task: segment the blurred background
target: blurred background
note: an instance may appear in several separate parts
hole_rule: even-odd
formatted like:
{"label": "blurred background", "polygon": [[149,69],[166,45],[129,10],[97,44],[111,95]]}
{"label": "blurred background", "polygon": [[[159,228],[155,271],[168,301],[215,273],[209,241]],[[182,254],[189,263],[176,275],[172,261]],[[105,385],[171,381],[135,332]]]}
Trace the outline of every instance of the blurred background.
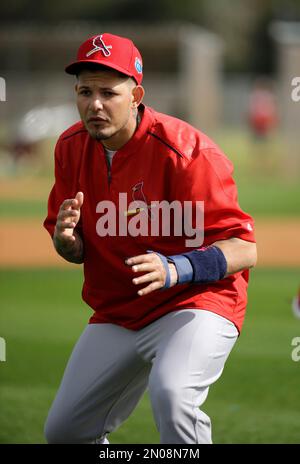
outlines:
{"label": "blurred background", "polygon": [[[233,162],[241,207],[255,218],[259,257],[258,265],[251,273],[248,310],[243,332],[227,364],[222,377],[212,389],[203,409],[212,417],[214,443],[300,443],[300,363],[292,355],[294,338],[300,336],[300,321],[298,315],[300,276],[300,93],[294,79],[300,76],[300,4],[298,0],[220,0],[213,2],[206,0],[114,0],[41,1],[11,0],[1,6],[0,37],[0,338],[0,443],[44,443],[43,424],[74,344],[91,315],[91,311],[81,300],[82,268],[64,262],[54,251],[49,237],[41,225],[46,214],[48,194],[53,183],[53,151],[58,135],[79,118],[74,103],[74,78],[64,73],[64,66],[74,59],[80,43],[91,35],[107,32],[130,37],[141,51],[144,63],[145,103],[158,110],[186,120],[213,138]],[[131,418],[112,434],[111,443],[160,443],[153,420],[147,393]]]}

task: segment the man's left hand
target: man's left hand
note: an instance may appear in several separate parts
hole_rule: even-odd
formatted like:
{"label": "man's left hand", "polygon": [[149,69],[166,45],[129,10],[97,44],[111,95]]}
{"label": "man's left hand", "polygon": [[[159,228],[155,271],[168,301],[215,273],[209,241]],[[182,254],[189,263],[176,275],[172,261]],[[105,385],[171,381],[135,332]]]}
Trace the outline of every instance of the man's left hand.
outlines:
{"label": "man's left hand", "polygon": [[[124,262],[128,265],[131,266],[134,273],[140,272],[144,272],[144,275],[138,277],[134,277],[132,281],[135,285],[148,284],[143,288],[138,291],[138,295],[143,296],[161,288],[165,285],[167,274],[162,261],[156,253],[149,253],[141,255],[129,258]],[[170,283],[170,287],[176,285],[178,277],[175,265],[171,263],[168,263],[170,274],[171,281]]]}

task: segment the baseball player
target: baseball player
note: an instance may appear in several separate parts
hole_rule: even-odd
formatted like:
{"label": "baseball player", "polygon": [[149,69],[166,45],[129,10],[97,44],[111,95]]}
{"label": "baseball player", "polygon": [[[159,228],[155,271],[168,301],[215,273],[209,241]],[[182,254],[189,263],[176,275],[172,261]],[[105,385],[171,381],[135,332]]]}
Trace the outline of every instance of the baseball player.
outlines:
{"label": "baseball player", "polygon": [[[94,310],[89,322],[76,344],[66,368],[61,384],[46,421],[45,434],[48,443],[108,443],[107,436],[128,418],[147,388],[161,443],[178,444],[212,443],[210,418],[200,409],[208,394],[209,388],[221,375],[226,361],[240,333],[245,313],[249,269],[256,263],[256,249],[252,218],[238,206],[236,186],[232,178],[232,165],[215,143],[204,134],[183,121],[155,111],[142,103],[144,95],[142,57],[131,40],[104,32],[87,39],[79,48],[76,61],[67,66],[66,72],[76,76],[76,97],[81,121],[70,127],[59,137],[55,151],[55,182],[49,197],[48,212],[44,225],[50,234],[57,252],[68,261],[84,265],[83,300]],[[191,231],[195,233],[197,240],[193,241]],[[168,216],[166,206],[171,205]]]}

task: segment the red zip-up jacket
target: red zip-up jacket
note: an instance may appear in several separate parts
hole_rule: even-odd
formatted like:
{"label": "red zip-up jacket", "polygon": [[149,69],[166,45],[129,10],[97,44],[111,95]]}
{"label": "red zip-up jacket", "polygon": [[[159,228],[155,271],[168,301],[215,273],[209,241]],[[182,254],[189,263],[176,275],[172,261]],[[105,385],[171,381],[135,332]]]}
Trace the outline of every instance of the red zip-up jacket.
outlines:
{"label": "red zip-up jacket", "polygon": [[[141,236],[99,235],[98,222],[105,212],[99,213],[99,203],[107,199],[116,205],[117,217],[119,213],[119,193],[127,193],[128,203],[135,199],[142,199],[148,204],[154,201],[181,201],[204,202],[204,247],[216,241],[236,237],[254,243],[253,219],[242,211],[238,204],[236,187],[232,177],[232,164],[213,141],[184,121],[159,113],[148,107],[141,105],[142,117],[139,127],[133,136],[114,156],[109,175],[105,154],[101,143],[91,138],[82,122],[78,122],[63,133],[58,140],[55,151],[55,183],[50,194],[48,204],[48,215],[43,224],[52,237],[60,204],[67,198],[74,198],[78,191],[84,192],[84,201],[81,211],[81,219],[76,228],[84,241],[84,282],[82,294],[84,300],[94,311],[89,323],[113,323],[134,330],[138,330],[171,311],[187,308],[210,310],[232,321],[240,331],[243,323],[247,301],[247,290],[249,271],[243,271],[211,284],[183,284],[164,290],[158,290],[141,297],[136,292],[143,287],[132,284],[133,272],[124,262],[127,257],[145,254],[149,249],[169,256],[192,250],[186,246],[186,236],[166,236]],[[140,198],[133,198],[133,191],[137,189]],[[149,214],[145,211],[138,214]]]}

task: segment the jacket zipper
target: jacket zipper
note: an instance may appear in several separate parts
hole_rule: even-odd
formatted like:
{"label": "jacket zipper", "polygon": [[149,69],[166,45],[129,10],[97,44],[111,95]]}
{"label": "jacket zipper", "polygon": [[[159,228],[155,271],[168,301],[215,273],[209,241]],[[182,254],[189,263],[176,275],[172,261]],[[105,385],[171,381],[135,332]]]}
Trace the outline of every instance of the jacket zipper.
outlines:
{"label": "jacket zipper", "polygon": [[111,168],[109,165],[108,170],[108,183],[109,187],[110,187],[112,175],[111,177]]}
{"label": "jacket zipper", "polygon": [[108,184],[108,187],[110,191],[110,186],[112,178],[112,169],[113,157],[111,158],[111,162],[109,162],[109,158],[105,155],[107,167]]}
{"label": "jacket zipper", "polygon": [[106,159],[107,169],[108,186],[108,187],[110,191],[110,186],[112,177],[111,172],[111,166],[108,160],[109,159]]}

